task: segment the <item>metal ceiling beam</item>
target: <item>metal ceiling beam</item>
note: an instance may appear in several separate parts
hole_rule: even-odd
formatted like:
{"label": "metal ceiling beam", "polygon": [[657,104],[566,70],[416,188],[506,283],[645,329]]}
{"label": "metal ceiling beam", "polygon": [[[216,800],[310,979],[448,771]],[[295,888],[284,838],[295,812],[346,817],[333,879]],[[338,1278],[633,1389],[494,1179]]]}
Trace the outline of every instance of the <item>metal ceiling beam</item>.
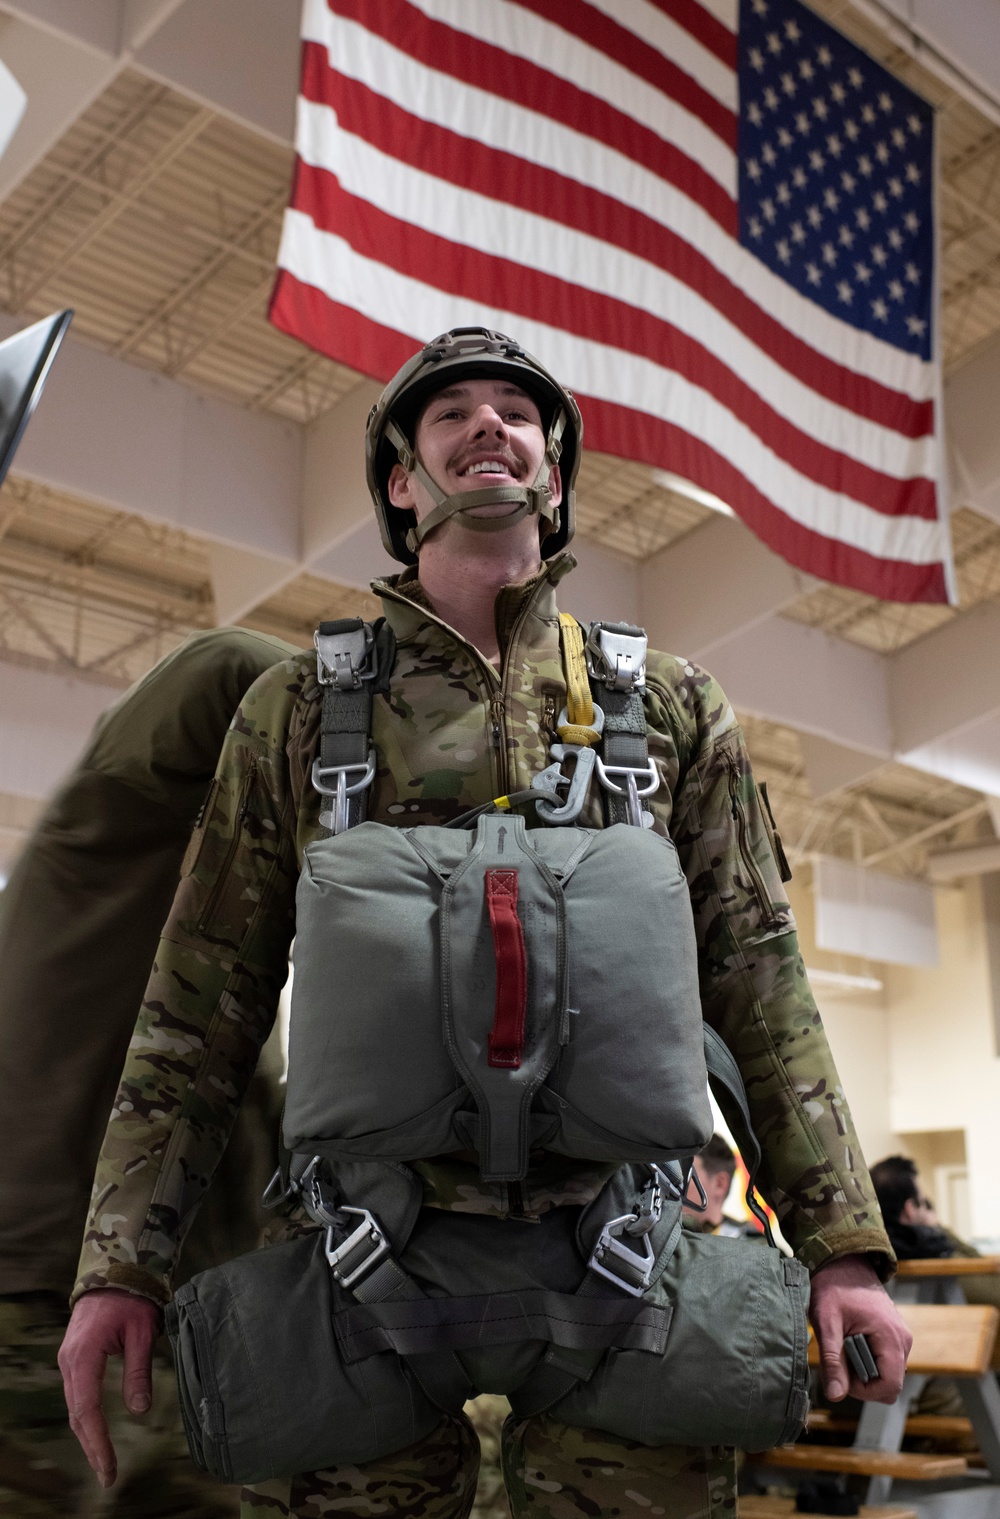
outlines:
{"label": "metal ceiling beam", "polygon": [[212,122],[213,116],[209,110],[203,108],[194,112],[179,131],[170,138],[153,158],[144,163],[137,174],[113,194],[96,216],[92,218],[68,246],[60,248],[48,265],[34,272],[30,281],[18,290],[18,310],[23,310],[39,295],[54,276],[60,275],[122,216],[138,198]]}

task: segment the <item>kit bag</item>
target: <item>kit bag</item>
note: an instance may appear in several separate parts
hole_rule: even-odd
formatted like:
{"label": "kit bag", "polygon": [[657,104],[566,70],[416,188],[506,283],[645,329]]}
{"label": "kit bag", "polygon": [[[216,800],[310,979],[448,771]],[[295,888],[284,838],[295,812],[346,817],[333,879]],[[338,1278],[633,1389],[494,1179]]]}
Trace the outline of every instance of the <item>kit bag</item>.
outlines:
{"label": "kit bag", "polygon": [[697,1234],[668,1217],[663,1226],[676,1237],[660,1279],[639,1299],[608,1287],[606,1296],[585,1295],[595,1276],[585,1268],[579,1237],[580,1209],[559,1208],[531,1225],[425,1209],[399,1259],[416,1297],[363,1306],[336,1281],[326,1260],[322,1232],[268,1247],[201,1274],[180,1289],[166,1311],[189,1444],[195,1463],[225,1482],[246,1483],[383,1457],[429,1435],[445,1411],[455,1413],[478,1392],[504,1393],[518,1418],[545,1410],[563,1422],[647,1444],[723,1444],[756,1451],[796,1438],[806,1414],[808,1275],[802,1265],[761,1242]]}

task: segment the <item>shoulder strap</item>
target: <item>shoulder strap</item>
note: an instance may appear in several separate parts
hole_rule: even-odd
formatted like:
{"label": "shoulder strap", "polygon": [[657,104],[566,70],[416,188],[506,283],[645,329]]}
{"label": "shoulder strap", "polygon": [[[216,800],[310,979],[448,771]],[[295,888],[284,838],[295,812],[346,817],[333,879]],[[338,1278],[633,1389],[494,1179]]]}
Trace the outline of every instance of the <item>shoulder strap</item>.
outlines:
{"label": "shoulder strap", "polygon": [[317,679],[323,691],[320,751],[311,771],[314,788],[330,800],[319,815],[321,824],[336,834],[364,820],[368,791],[375,774],[376,756],[371,741],[373,697],[379,691],[386,690],[395,658],[395,638],[384,618],[371,625],[358,618],[321,622],[314,638],[317,655]]}
{"label": "shoulder strap", "polygon": [[643,702],[647,640],[645,631],[630,624],[598,623],[591,625],[586,646],[587,664],[595,701],[604,712],[602,751],[596,764],[602,787],[606,826],[618,823],[645,826],[641,798],[656,790],[660,780],[648,753],[646,718]]}

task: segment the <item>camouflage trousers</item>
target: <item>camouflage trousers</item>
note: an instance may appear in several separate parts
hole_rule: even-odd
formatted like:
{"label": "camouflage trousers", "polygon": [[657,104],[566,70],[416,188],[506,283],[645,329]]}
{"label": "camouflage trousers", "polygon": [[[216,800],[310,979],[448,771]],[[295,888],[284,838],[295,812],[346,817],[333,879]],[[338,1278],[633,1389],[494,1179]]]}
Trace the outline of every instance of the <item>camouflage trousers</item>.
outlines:
{"label": "camouflage trousers", "polygon": [[475,1519],[503,1519],[509,1509],[515,1519],[611,1519],[630,1514],[669,1519],[736,1519],[736,1474],[734,1452],[728,1449],[672,1446],[655,1449],[619,1439],[598,1431],[579,1429],[542,1416],[518,1422],[509,1416],[500,1428],[497,1405],[505,1407],[505,1399],[483,1397],[467,1407],[472,1417],[445,1418],[431,1436],[388,1458],[358,1466],[344,1466],[254,1486],[242,1492],[241,1519],[414,1519],[465,1519],[475,1509]]}
{"label": "camouflage trousers", "polygon": [[235,1519],[239,1512],[238,1490],[218,1484],[195,1469],[190,1461],[180,1419],[172,1363],[165,1342],[156,1348],[152,1412],[141,1419],[127,1415],[111,1377],[105,1407],[119,1459],[119,1478],[112,1490],[102,1491],[69,1427],[56,1356],[68,1321],[68,1310],[55,1293],[36,1293],[14,1298],[0,1298],[0,1516],[4,1519],[167,1519]]}

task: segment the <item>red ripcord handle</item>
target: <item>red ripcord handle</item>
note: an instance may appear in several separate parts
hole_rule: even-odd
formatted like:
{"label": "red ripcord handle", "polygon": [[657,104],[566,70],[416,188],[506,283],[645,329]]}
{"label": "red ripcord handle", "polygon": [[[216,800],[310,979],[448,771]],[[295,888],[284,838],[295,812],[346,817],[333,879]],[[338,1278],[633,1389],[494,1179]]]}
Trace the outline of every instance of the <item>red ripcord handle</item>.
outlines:
{"label": "red ripcord handle", "polygon": [[496,996],[494,1022],[488,1041],[488,1063],[490,1067],[516,1069],[520,1067],[524,1047],[527,992],[527,970],[523,928],[517,913],[518,889],[518,873],[516,869],[492,868],[485,871],[485,890],[493,938],[496,969]]}

